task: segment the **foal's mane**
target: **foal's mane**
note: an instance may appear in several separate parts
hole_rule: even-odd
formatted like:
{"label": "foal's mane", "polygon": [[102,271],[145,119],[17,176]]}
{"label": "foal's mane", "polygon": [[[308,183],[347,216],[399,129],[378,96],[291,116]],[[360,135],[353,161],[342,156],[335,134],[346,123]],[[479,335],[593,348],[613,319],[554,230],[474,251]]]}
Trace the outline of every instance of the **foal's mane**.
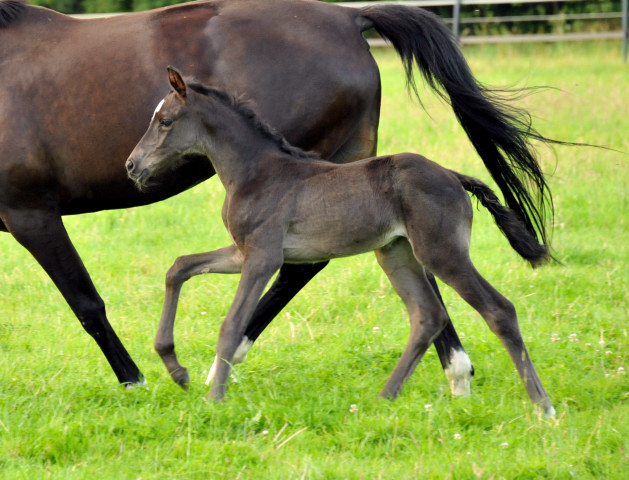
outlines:
{"label": "foal's mane", "polygon": [[191,90],[220,102],[237,113],[253,125],[255,129],[267,139],[272,141],[281,151],[299,159],[320,159],[316,153],[309,151],[305,151],[292,145],[275,129],[267,123],[263,121],[253,108],[251,102],[241,98],[237,98],[223,90],[207,86],[190,79],[186,79],[186,84]]}
{"label": "foal's mane", "polygon": [[27,6],[24,2],[24,0],[0,0],[0,29],[8,25],[22,16],[26,12]]}

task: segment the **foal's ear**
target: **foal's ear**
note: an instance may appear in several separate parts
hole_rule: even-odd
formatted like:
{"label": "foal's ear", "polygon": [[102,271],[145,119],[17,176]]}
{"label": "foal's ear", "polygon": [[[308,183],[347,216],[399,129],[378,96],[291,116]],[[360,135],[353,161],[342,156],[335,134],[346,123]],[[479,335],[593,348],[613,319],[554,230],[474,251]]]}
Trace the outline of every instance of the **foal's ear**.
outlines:
{"label": "foal's ear", "polygon": [[187,94],[187,88],[185,83],[180,72],[176,69],[170,66],[167,67],[168,72],[169,80],[172,87],[182,98],[185,98]]}

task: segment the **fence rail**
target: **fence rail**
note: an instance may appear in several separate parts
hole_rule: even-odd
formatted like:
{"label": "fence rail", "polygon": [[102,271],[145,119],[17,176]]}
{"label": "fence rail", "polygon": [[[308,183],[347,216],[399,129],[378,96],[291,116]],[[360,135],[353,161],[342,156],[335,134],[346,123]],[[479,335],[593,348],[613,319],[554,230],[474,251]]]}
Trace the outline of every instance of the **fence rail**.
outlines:
{"label": "fence rail", "polygon": [[[504,0],[405,0],[378,2],[369,1],[361,2],[346,2],[341,4],[345,6],[358,8],[372,5],[376,3],[401,4],[412,6],[429,7],[452,7],[452,18],[443,19],[452,26],[453,32],[462,44],[503,43],[576,41],[600,39],[623,39],[623,57],[626,64],[627,60],[627,45],[629,37],[628,26],[628,0],[621,0],[621,11],[596,13],[555,15],[528,15],[514,16],[461,18],[460,11],[462,6],[498,5],[511,3]],[[473,36],[461,35],[461,25],[513,22],[545,21],[556,22],[571,20],[604,20],[622,18],[622,30],[603,32],[568,33],[491,35]],[[554,0],[521,0],[517,2],[527,4],[557,2]],[[369,43],[373,46],[383,46],[387,44],[381,39],[372,39]],[[582,2],[586,0],[561,0],[565,2]]]}

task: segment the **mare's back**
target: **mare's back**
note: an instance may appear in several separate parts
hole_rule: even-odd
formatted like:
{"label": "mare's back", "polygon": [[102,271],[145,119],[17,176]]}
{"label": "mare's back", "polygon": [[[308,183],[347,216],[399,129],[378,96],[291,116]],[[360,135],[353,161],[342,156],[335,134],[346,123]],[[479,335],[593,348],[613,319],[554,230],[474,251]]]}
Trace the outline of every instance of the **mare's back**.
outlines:
{"label": "mare's back", "polygon": [[[21,170],[19,181],[10,180],[24,192],[34,192],[34,199],[43,195],[40,187],[53,184],[63,214],[139,205],[170,196],[204,179],[211,172],[200,169],[180,173],[171,184],[141,195],[127,179],[123,162],[146,128],[154,108],[169,89],[163,73],[167,65],[173,65],[202,82],[242,94],[253,101],[263,118],[284,134],[292,143],[330,158],[350,139],[375,139],[379,89],[378,70],[355,23],[352,10],[318,2],[219,0],[211,2],[195,2],[158,10],[94,20],[78,20],[45,9],[28,6],[25,16],[0,30],[0,125],[0,193],[7,179],[1,172]],[[356,158],[356,154],[343,158],[348,161]],[[367,149],[374,146],[366,140]]]}

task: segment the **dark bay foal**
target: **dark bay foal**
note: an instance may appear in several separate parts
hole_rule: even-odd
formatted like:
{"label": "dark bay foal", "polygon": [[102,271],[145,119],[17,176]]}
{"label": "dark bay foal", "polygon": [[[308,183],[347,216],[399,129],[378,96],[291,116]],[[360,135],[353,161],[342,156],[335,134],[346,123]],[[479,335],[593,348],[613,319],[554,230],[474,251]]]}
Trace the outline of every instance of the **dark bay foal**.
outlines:
{"label": "dark bay foal", "polygon": [[446,169],[416,154],[404,154],[376,157],[344,165],[330,163],[290,146],[247,107],[222,91],[184,80],[176,69],[167,70],[172,90],[158,107],[147,131],[126,162],[129,176],[143,189],[178,165],[186,154],[207,157],[227,191],[222,216],[234,244],[216,251],[179,257],[167,275],[165,301],[155,346],[175,381],[187,384],[189,377],[174,353],[173,327],[180,288],[188,278],[203,273],[241,273],[240,282],[232,305],[220,329],[215,362],[212,368],[210,398],[223,399],[231,366],[244,358],[249,347],[243,335],[265,286],[284,262],[318,262],[375,250],[377,259],[409,311],[411,337],[381,396],[392,398],[398,395],[424,353],[447,322],[447,315],[425,275],[428,269],[452,288],[483,317],[493,332],[500,338],[512,359],[533,403],[541,403],[547,416],[555,413],[523,342],[514,306],[477,272],[469,256],[472,216],[472,208],[467,189],[489,210],[514,249],[534,266],[549,259],[547,248],[539,244],[513,212],[501,205],[492,191],[480,181]]}

